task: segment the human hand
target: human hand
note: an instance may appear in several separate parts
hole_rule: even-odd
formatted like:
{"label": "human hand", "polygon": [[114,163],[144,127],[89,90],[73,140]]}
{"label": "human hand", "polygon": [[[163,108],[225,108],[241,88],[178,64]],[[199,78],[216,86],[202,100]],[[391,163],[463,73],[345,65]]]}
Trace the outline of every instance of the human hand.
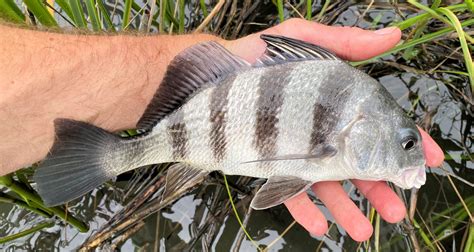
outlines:
{"label": "human hand", "polygon": [[[364,60],[386,51],[397,44],[401,36],[401,31],[394,27],[373,32],[351,27],[331,27],[299,19],[290,19],[281,24],[258,33],[233,41],[224,41],[223,43],[226,48],[250,62],[254,62],[265,50],[266,45],[259,37],[260,33],[276,34],[298,39],[322,46],[334,52],[343,59],[352,60]],[[349,198],[339,182],[333,181],[314,183],[312,189],[316,195],[326,206],[338,224],[342,226],[355,241],[363,241],[369,239],[373,231],[372,225],[355,204]],[[406,213],[405,205],[384,181],[370,181],[352,180],[352,182],[386,221],[392,223],[402,220]],[[306,193],[302,193],[284,203],[296,221],[312,234],[317,235],[323,235],[328,229],[326,218],[311,200]],[[433,167],[438,166],[442,163],[444,156],[440,148],[428,134],[420,129],[427,165]]]}

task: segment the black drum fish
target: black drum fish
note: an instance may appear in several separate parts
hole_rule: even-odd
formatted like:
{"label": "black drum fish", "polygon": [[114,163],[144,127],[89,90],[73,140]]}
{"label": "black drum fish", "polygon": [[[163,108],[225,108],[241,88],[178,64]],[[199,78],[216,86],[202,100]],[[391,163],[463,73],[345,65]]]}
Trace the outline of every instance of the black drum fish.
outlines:
{"label": "black drum fish", "polygon": [[268,178],[251,203],[253,209],[265,209],[279,204],[305,190],[312,184],[319,181],[353,179],[390,181],[402,188],[419,187],[425,183],[425,160],[417,127],[380,83],[366,74],[354,68],[325,49],[302,41],[274,35],[260,35],[267,44],[266,53],[253,65],[232,54],[216,42],[206,42],[188,48],[173,59],[155,95],[137,125],[139,136],[123,138],[87,123],[66,119],[55,119],[56,138],[50,153],[40,164],[34,177],[40,195],[47,205],[58,205],[78,197],[120,174],[145,165],[173,162],[167,173],[165,194],[205,176],[212,171],[219,170],[226,174]]}

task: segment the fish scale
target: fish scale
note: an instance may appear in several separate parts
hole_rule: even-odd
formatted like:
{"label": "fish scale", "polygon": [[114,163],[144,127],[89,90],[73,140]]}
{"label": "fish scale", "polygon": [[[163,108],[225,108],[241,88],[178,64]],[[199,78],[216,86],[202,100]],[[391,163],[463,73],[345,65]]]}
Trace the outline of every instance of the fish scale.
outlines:
{"label": "fish scale", "polygon": [[259,177],[268,179],[252,200],[251,207],[255,209],[265,209],[279,204],[303,191],[316,181],[352,179],[388,180],[403,188],[419,187],[425,182],[424,159],[420,135],[415,125],[377,81],[347,64],[325,49],[301,41],[279,36],[260,35],[267,44],[266,53],[253,66],[233,55],[215,41],[196,45],[179,54],[170,64],[163,80],[137,126],[138,137],[122,138],[88,123],[65,119],[55,120],[56,138],[50,153],[40,165],[35,175],[39,193],[47,205],[57,205],[78,197],[119,174],[146,165],[167,162],[174,162],[167,172],[163,198],[193,186],[202,181],[209,172],[219,170],[226,174]]}
{"label": "fish scale", "polygon": [[[283,93],[285,97],[285,101],[282,106],[279,115],[277,127],[281,129],[292,129],[290,130],[281,130],[278,137],[277,142],[278,156],[288,155],[301,152],[309,149],[309,144],[308,137],[311,133],[313,129],[311,123],[313,119],[313,110],[312,108],[317,98],[317,93],[313,91],[318,83],[304,81],[305,79],[299,77],[307,74],[306,70],[302,68],[295,68],[292,73],[292,78],[284,88]],[[301,116],[300,120],[295,120],[294,115],[297,110]],[[313,73],[317,75],[324,73],[323,69],[319,69]],[[296,144],[287,144],[291,142],[296,142]]]}
{"label": "fish scale", "polygon": [[245,75],[237,75],[228,92],[226,110],[225,116],[226,120],[225,129],[225,135],[227,143],[226,155],[222,163],[223,166],[229,168],[229,174],[236,174],[240,171],[236,164],[242,160],[253,160],[258,159],[258,153],[253,144],[256,121],[255,110],[258,98],[257,94],[258,90],[258,84],[263,73],[263,69],[255,69]]}
{"label": "fish scale", "polygon": [[235,75],[231,75],[223,81],[221,88],[217,87],[212,89],[209,105],[209,121],[211,122],[212,126],[209,132],[210,140],[210,144],[213,151],[214,160],[219,163],[221,163],[225,156],[227,152],[227,141],[225,128],[227,123],[226,115],[228,100],[228,95],[233,82],[235,81]]}

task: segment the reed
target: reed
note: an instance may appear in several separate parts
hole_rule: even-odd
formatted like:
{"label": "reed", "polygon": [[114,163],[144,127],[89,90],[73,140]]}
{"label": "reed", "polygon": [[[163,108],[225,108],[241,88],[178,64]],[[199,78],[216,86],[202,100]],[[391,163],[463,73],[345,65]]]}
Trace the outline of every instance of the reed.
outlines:
{"label": "reed", "polygon": [[[0,18],[19,24],[59,29],[64,27],[95,32],[138,31],[140,22],[140,31],[147,33],[155,30],[162,34],[180,34],[191,32],[197,28],[199,32],[203,31],[216,33],[226,38],[237,38],[252,30],[244,27],[263,27],[267,24],[251,14],[259,9],[253,8],[252,1],[242,1],[234,6],[232,1],[213,1],[165,0],[141,1],[154,4],[138,5],[139,1],[129,0],[119,1],[122,7],[121,12],[110,8],[104,0],[55,0],[53,5],[41,0],[23,0],[24,5],[17,5],[15,0],[0,0]],[[472,59],[473,42],[472,33],[474,6],[473,0],[467,0],[462,3],[444,6],[440,0],[435,0],[428,6],[413,0],[409,0],[407,4],[397,4],[397,8],[417,12],[389,25],[400,27],[404,34],[404,41],[387,52],[368,60],[350,63],[355,66],[371,69],[377,64],[390,62],[397,66],[408,67],[418,73],[456,76],[457,80],[470,82],[467,87],[474,98],[474,67]],[[405,223],[408,227],[413,228],[414,236],[421,250],[436,250],[445,249],[446,244],[453,243],[457,233],[464,232],[461,248],[465,251],[473,251],[474,241],[474,226],[470,218],[474,209],[474,196],[468,194],[471,189],[461,189],[453,183],[444,182],[435,175],[430,179],[438,179],[440,199],[435,199],[446,203],[444,209],[417,209],[413,220]],[[12,204],[47,219],[56,216],[82,232],[87,231],[87,226],[76,218],[63,207],[47,208],[30,185],[29,176],[21,172],[14,175],[0,177],[0,185],[8,190],[8,194],[0,194],[1,204]],[[290,1],[280,0],[272,0],[269,5],[272,13],[260,19],[272,22],[283,22],[286,18],[298,17],[303,13],[304,18],[330,24],[334,23],[336,19],[347,7],[343,1],[320,1],[321,6],[316,6],[316,1],[306,0],[292,6]],[[415,63],[419,58],[428,57],[425,53],[429,47],[448,42],[459,47],[459,53],[462,57],[461,67],[456,68],[442,62],[432,69],[424,70]],[[388,240],[383,236],[385,224],[372,207],[368,207],[367,214],[375,228],[375,234],[371,241],[359,244],[359,248],[384,251],[404,238],[397,236]],[[226,177],[224,183],[230,201],[228,212],[233,211],[242,231],[258,250],[263,250],[246,230],[246,221],[241,221],[238,211],[239,201],[232,193]],[[49,227],[53,224],[48,221],[19,233],[0,238],[0,243],[27,236],[41,229]],[[473,154],[466,151],[446,153],[446,162],[473,162]],[[466,107],[473,102],[458,86],[446,82],[446,87],[454,94],[469,98],[459,100]],[[417,109],[425,109],[421,104],[421,93],[411,100],[410,114],[415,116]],[[375,8],[387,9],[387,5],[378,6],[373,1],[361,8],[362,17]],[[381,25],[383,15],[379,14],[371,17],[366,27],[375,28]],[[294,222],[284,229],[278,239],[282,238],[293,230]],[[328,237],[322,239],[317,248],[321,248]],[[427,192],[419,191],[425,197],[433,197]],[[456,201],[448,201],[446,194],[451,195]],[[127,131],[127,135],[135,135],[135,131]],[[275,239],[269,247],[275,244]],[[389,56],[394,58],[387,61]]]}

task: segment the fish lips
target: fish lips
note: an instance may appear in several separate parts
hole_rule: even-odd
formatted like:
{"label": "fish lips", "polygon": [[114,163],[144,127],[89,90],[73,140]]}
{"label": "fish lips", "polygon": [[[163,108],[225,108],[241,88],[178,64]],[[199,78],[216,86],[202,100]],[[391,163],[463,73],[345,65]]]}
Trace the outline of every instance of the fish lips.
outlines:
{"label": "fish lips", "polygon": [[418,189],[423,185],[425,184],[426,180],[426,172],[425,165],[419,165],[421,166],[410,167],[402,171],[400,175],[395,179],[391,180],[393,183],[402,188],[405,189],[417,188]]}

